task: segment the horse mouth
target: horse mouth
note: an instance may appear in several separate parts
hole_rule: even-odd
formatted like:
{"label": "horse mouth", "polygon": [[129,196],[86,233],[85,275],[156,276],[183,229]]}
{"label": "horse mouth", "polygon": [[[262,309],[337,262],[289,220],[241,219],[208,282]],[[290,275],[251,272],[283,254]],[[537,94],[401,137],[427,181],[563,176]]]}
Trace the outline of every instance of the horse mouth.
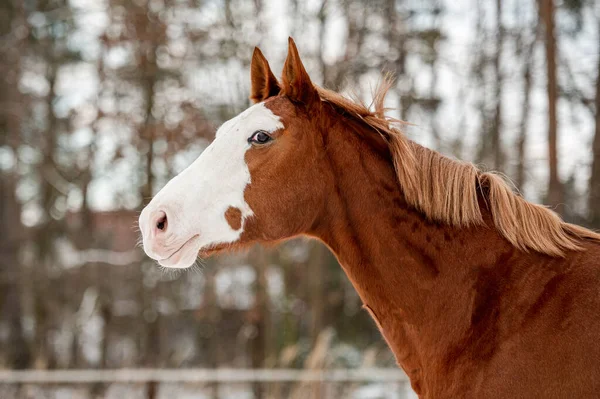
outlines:
{"label": "horse mouth", "polygon": [[[184,259],[192,257],[192,248],[196,245],[199,238],[199,235],[196,234],[183,243],[181,246],[167,257],[163,259],[158,260],[158,262],[161,266],[170,267],[182,267],[177,265]],[[193,261],[196,257],[199,249],[193,249]]]}

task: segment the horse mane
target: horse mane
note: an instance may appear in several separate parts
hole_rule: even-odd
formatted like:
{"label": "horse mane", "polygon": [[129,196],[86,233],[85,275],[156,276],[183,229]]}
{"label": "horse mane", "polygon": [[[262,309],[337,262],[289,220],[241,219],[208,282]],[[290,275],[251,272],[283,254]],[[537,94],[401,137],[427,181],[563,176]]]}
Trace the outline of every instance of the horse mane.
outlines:
{"label": "horse mane", "polygon": [[532,250],[552,256],[565,257],[565,251],[583,249],[579,242],[584,239],[600,240],[600,234],[582,227],[564,222],[557,214],[546,207],[528,202],[514,191],[504,178],[496,173],[482,171],[471,163],[454,160],[419,145],[407,138],[398,127],[401,121],[385,115],[384,99],[393,82],[391,75],[386,75],[375,90],[371,106],[349,99],[335,92],[315,86],[322,101],[329,103],[339,112],[362,121],[381,135],[388,144],[397,176],[407,202],[423,213],[430,220],[458,227],[485,225],[479,203],[478,191],[491,214],[495,227],[504,238],[517,248],[526,252]]}

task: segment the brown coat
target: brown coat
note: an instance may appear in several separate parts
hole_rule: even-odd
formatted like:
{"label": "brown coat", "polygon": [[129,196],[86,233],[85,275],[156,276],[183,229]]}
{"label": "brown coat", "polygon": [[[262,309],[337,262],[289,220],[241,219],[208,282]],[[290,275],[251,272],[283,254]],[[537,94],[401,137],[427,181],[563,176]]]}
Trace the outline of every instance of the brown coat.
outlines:
{"label": "brown coat", "polygon": [[252,100],[261,101],[281,119],[285,128],[273,134],[274,141],[266,147],[249,150],[246,156],[252,182],[244,194],[256,216],[247,221],[239,246],[254,242],[274,242],[301,234],[321,239],[335,253],[420,398],[600,398],[600,235],[562,222],[554,213],[514,195],[502,179],[414,144],[389,125],[382,111],[385,89],[377,95],[375,112],[311,84],[292,40],[281,83],[274,78],[263,55],[256,49],[252,65]]}

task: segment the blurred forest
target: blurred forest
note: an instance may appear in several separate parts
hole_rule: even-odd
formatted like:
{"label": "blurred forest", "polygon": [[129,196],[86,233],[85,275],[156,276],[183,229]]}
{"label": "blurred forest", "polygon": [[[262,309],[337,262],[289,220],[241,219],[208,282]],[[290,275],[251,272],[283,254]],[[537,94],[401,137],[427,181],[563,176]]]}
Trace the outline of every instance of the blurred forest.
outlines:
{"label": "blurred forest", "polygon": [[299,239],[274,249],[255,248],[245,253],[209,259],[190,271],[179,273],[162,270],[137,247],[137,213],[166,182],[196,158],[210,142],[218,125],[249,106],[249,63],[254,45],[260,46],[276,71],[283,65],[289,35],[294,37],[313,80],[321,85],[367,98],[383,70],[392,72],[398,77],[388,101],[392,114],[414,124],[405,131],[412,139],[445,153],[507,174],[526,198],[548,204],[571,221],[600,229],[600,4],[593,0],[469,0],[461,2],[446,0],[270,0],[0,0],[0,368],[239,367],[329,367],[394,366],[394,360],[334,257],[319,243]]}

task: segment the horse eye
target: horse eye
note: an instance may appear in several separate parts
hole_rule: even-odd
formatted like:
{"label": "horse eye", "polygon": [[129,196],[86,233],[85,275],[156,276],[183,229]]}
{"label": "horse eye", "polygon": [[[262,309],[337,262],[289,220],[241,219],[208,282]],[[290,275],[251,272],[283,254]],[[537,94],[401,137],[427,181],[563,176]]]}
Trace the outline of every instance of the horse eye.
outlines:
{"label": "horse eye", "polygon": [[248,143],[249,142],[257,144],[264,144],[272,140],[271,136],[266,132],[261,130],[254,132],[252,136],[248,139]]}

